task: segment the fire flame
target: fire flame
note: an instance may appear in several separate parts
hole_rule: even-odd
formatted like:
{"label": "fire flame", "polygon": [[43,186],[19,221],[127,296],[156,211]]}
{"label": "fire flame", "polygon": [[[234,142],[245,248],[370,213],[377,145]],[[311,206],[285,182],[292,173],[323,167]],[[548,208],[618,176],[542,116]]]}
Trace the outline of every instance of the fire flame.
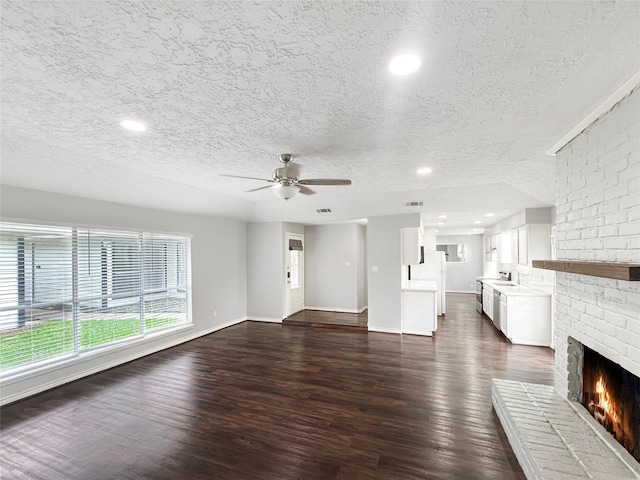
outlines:
{"label": "fire flame", "polygon": [[605,412],[614,422],[618,422],[618,418],[612,401],[603,378],[601,375],[596,383],[596,392],[599,396],[598,404]]}

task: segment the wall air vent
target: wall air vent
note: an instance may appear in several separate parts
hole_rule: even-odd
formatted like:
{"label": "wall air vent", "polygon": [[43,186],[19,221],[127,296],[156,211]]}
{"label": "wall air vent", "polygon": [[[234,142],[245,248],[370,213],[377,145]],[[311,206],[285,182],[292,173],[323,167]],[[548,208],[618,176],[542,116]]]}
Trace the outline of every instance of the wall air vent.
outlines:
{"label": "wall air vent", "polygon": [[322,208],[320,209],[316,209],[317,213],[331,213],[332,211],[331,209],[327,208]]}
{"label": "wall air vent", "polygon": [[405,203],[405,206],[410,207],[424,206],[423,205],[423,201],[413,201]]}

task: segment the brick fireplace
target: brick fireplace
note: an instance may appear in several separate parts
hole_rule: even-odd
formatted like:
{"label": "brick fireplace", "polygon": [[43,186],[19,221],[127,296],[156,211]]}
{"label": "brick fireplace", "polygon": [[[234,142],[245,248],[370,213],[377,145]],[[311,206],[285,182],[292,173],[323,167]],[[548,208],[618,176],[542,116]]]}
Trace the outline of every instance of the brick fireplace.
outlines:
{"label": "brick fireplace", "polygon": [[[557,153],[556,251],[558,260],[640,263],[640,88],[636,87],[633,91],[588,127]],[[640,283],[591,276],[556,272],[555,321],[555,389],[562,397],[581,402],[583,394],[582,364],[585,346],[633,375],[640,378]]]}
{"label": "brick fireplace", "polygon": [[[555,347],[554,388],[495,379],[492,391],[494,407],[527,478],[585,478],[640,479],[640,464],[637,460],[637,439],[629,441],[627,433],[620,434],[621,425],[632,418],[635,423],[640,416],[637,410],[640,393],[640,315],[640,281],[630,281],[557,271],[555,278],[555,300],[554,335]],[[624,97],[577,135],[556,154],[557,184],[555,250],[558,260],[575,261],[640,264],[640,86],[636,86]],[[610,393],[621,390],[634,401],[630,413],[621,414],[609,408]],[[614,372],[606,390],[594,378],[593,367],[583,370],[586,355],[596,359],[597,380],[603,364],[612,366]],[[623,381],[613,381],[620,371],[626,373]]]}
{"label": "brick fireplace", "polygon": [[[594,261],[640,263],[640,88],[636,88],[557,153],[556,251],[558,259]],[[569,397],[569,338],[573,338],[637,376],[640,376],[640,283],[566,273],[556,272],[555,363],[555,388],[562,397]]]}

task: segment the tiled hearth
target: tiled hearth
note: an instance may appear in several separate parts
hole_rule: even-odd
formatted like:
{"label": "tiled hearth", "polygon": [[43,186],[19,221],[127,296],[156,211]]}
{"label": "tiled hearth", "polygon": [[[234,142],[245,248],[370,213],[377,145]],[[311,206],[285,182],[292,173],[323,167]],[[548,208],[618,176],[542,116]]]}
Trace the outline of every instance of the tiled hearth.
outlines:
{"label": "tiled hearth", "polygon": [[559,396],[551,386],[531,384],[494,379],[492,390],[493,404],[511,445],[527,478],[532,479],[608,479],[615,480],[640,479],[640,464],[598,424],[580,404],[566,400]]}

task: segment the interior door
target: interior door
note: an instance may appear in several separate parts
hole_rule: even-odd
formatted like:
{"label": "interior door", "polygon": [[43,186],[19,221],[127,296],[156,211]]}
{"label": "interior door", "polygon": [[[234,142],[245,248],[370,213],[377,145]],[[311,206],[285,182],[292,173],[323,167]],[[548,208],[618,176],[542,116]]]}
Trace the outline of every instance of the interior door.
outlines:
{"label": "interior door", "polygon": [[287,233],[286,238],[287,251],[286,258],[286,268],[287,282],[286,286],[287,298],[287,317],[304,309],[304,236],[302,235]]}

